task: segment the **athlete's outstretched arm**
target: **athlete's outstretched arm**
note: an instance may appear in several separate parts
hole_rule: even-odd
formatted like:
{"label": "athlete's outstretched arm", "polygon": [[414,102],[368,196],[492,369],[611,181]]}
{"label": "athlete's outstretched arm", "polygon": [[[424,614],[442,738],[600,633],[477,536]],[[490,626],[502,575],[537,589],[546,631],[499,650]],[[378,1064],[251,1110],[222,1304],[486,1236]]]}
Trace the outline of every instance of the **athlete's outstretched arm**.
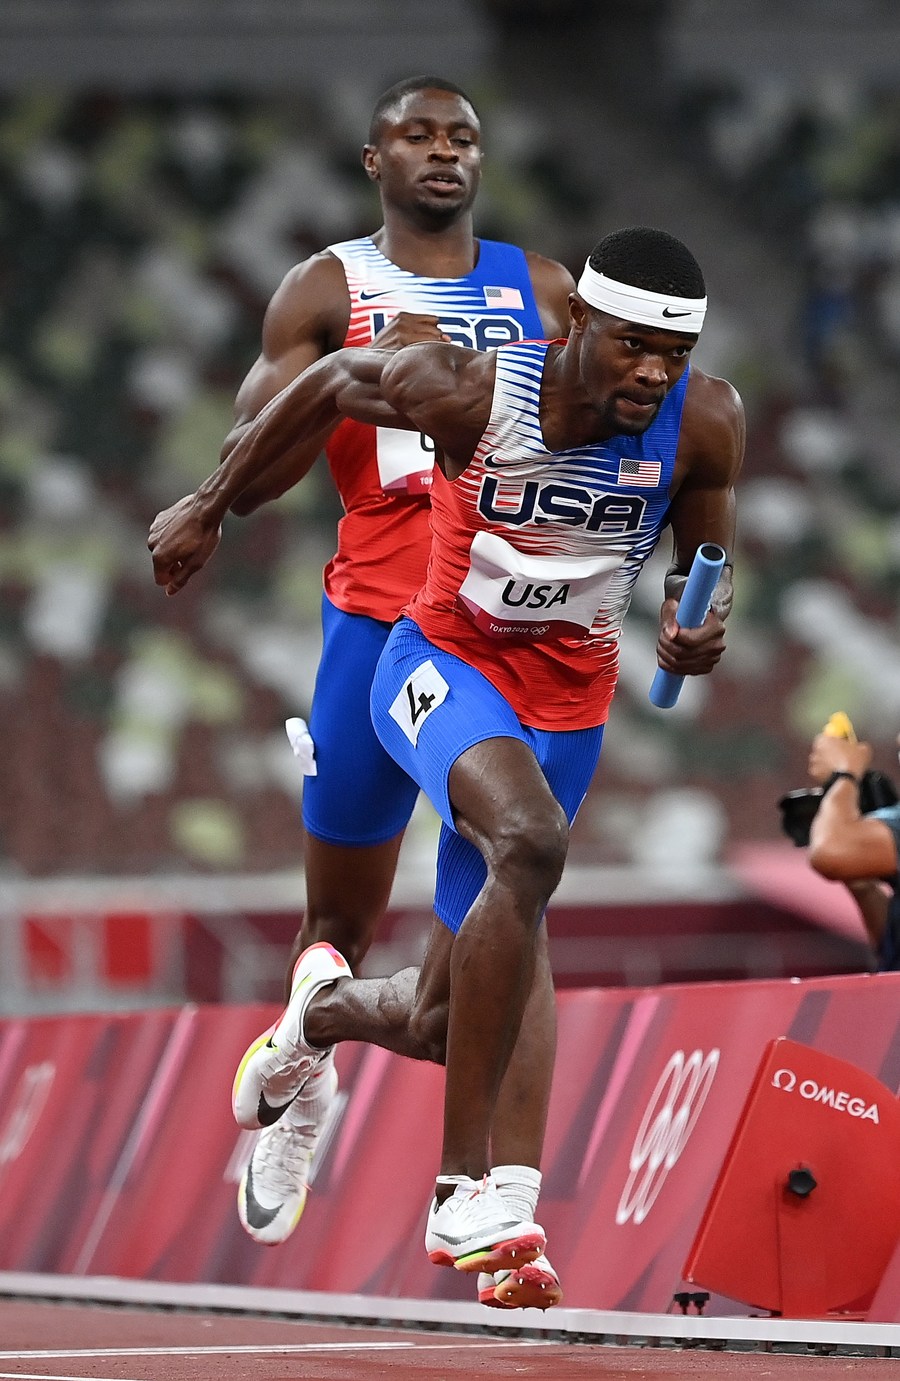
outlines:
{"label": "athlete's outstretched arm", "polygon": [[159,516],[151,527],[148,545],[153,556],[154,578],[170,595],[178,592],[209,558],[217,543],[222,520],[238,496],[257,480],[264,484],[270,469],[280,467],[287,446],[296,438],[319,436],[344,416],[369,424],[425,432],[454,457],[469,448],[462,458],[465,464],[471,456],[489,412],[491,388],[487,388],[487,410],[475,408],[475,392],[470,377],[492,375],[493,362],[490,356],[449,344],[424,342],[394,352],[355,348],[341,350],[315,363],[289,384],[246,426],[226,457],[193,494]]}
{"label": "athlete's outstretched arm", "polygon": [[233,503],[254,481],[266,486],[271,472],[281,470],[285,456],[298,440],[322,437],[344,416],[379,425],[407,428],[411,425],[383,400],[378,386],[385,365],[392,357],[389,352],[346,348],[317,361],[281,390],[248,425],[244,426],[220,464],[192,494],[158,516],[151,527],[148,543],[152,556],[156,583],[165,586],[166,594],[175,594],[205,564],[217,544],[222,520]]}

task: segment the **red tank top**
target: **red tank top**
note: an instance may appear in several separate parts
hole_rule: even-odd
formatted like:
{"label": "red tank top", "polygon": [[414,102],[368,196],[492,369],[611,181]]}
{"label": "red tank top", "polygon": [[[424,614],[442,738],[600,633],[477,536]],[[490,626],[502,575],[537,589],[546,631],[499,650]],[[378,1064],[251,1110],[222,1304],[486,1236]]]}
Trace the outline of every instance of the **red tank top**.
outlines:
{"label": "red tank top", "polygon": [[[374,427],[345,419],[326,444],[326,457],[346,514],[339,522],[337,552],[324,571],[324,587],[331,601],[344,611],[392,623],[424,581],[431,539],[430,510],[434,447],[430,440],[419,433]],[[401,269],[383,256],[369,236],[328,247],[344,266],[351,307],[345,346],[366,346],[399,311],[438,315],[443,331],[459,343],[482,350],[539,333],[540,324],[524,253],[515,247],[481,239],[478,262],[470,274],[460,279],[427,279]]]}
{"label": "red tank top", "polygon": [[[423,583],[430,546],[430,495],[434,453],[425,449],[431,443],[417,433],[378,428],[345,419],[326,443],[326,458],[345,512],[337,527],[337,551],[324,570],[324,589],[333,603],[346,612],[393,623],[407,600]],[[424,310],[410,305],[409,294],[397,280],[386,284],[382,266],[402,272],[379,254],[370,239],[329,247],[343,262],[352,307],[344,346],[368,346],[377,332],[401,310]],[[365,251],[365,246],[377,255],[373,260]]]}
{"label": "red tank top", "polygon": [[656,419],[641,437],[620,436],[559,453],[548,453],[540,428],[540,389],[547,344],[530,342],[498,349],[491,418],[470,464],[452,483],[437,471],[432,499],[433,546],[425,584],[406,609],[430,641],[476,667],[505,696],[523,724],[540,729],[573,731],[605,723],[617,681],[620,632],[638,573],[656,545],[666,516],[687,373],[665,400]]}

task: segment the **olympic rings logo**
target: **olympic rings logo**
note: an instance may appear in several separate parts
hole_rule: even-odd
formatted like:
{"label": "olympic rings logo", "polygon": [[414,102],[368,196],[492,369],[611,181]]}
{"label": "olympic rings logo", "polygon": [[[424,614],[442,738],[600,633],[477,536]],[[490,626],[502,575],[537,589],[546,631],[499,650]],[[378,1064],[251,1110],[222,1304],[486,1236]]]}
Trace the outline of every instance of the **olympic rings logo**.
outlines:
{"label": "olympic rings logo", "polygon": [[616,1224],[623,1225],[630,1219],[638,1226],[644,1221],[657,1198],[668,1175],[682,1154],[705,1104],[718,1067],[721,1051],[715,1047],[705,1057],[701,1050],[695,1050],[686,1058],[683,1050],[674,1052],[660,1076],[637,1131],[629,1160],[629,1175],[622,1192],[616,1214]]}

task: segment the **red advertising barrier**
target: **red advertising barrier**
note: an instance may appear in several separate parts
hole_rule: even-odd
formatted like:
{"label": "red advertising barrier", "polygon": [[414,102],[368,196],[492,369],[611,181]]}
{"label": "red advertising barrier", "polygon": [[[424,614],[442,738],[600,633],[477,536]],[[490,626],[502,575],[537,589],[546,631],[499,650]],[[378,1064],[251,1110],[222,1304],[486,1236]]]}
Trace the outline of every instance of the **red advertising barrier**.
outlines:
{"label": "red advertising barrier", "polygon": [[[132,1276],[159,1280],[221,1282],[406,1297],[471,1298],[472,1281],[429,1265],[422,1247],[425,1212],[439,1159],[443,1071],[354,1044],[340,1048],[341,1103],[331,1136],[318,1158],[307,1210],[294,1236],[277,1249],[258,1246],[245,1235],[237,1219],[234,1194],[253,1141],[231,1121],[230,1089],[234,1068],[249,1039],[271,1020],[273,1008],[206,1007],[146,1013],[0,1022],[0,1269]],[[779,1035],[849,1061],[896,1090],[900,1081],[900,974],[560,993],[560,1037],[539,1215],[571,1307],[661,1311],[669,1307],[767,1043]]]}

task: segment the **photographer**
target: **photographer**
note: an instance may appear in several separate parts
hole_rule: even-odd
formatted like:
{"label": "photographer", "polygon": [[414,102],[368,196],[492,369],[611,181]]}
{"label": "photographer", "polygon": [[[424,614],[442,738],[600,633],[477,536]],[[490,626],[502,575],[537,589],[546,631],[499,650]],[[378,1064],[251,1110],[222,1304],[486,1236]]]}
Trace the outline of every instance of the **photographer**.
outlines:
{"label": "photographer", "polygon": [[822,799],[811,822],[809,838],[809,861],[812,868],[826,879],[843,881],[857,902],[880,971],[900,968],[900,802],[865,814],[860,808],[860,785],[872,759],[871,745],[822,732],[813,740],[808,767],[810,776],[823,787]]}

